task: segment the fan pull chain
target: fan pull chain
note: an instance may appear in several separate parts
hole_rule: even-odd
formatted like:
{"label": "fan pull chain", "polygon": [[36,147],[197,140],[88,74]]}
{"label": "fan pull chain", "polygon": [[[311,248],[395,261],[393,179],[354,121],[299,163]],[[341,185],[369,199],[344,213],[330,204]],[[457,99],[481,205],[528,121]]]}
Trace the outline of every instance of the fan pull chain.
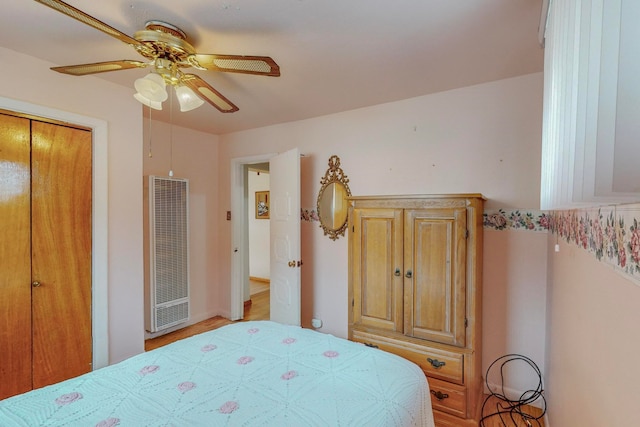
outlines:
{"label": "fan pull chain", "polygon": [[170,110],[170,122],[169,120],[170,126],[170,164],[169,177],[173,177],[173,122],[172,118],[173,114],[173,96],[170,96],[169,104]]}
{"label": "fan pull chain", "polygon": [[148,145],[149,149],[148,153],[148,157],[151,158],[153,157],[152,152],[152,144],[151,125],[151,119],[152,121],[151,115],[151,111],[152,109],[149,105],[148,110],[149,108],[149,114],[148,133],[149,135],[148,140],[149,138]]}

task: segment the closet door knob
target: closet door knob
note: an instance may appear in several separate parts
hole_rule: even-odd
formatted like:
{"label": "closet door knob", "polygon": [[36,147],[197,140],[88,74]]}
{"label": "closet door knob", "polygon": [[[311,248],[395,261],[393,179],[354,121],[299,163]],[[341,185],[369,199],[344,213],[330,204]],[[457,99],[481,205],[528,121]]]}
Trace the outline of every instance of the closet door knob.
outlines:
{"label": "closet door knob", "polygon": [[401,273],[399,267],[397,270],[396,268],[394,275],[399,277],[400,275],[401,277]]}
{"label": "closet door knob", "polygon": [[40,287],[41,285],[42,284],[38,281],[33,281],[32,283],[32,287]]}
{"label": "closet door knob", "polygon": [[405,275],[406,278],[412,278],[412,272],[411,270],[407,270],[407,271]]}

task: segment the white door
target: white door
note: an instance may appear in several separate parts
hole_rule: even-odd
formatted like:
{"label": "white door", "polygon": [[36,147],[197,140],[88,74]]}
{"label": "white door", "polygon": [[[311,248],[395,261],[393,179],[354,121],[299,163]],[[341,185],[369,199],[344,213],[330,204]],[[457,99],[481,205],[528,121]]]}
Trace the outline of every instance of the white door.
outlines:
{"label": "white door", "polygon": [[301,301],[300,282],[302,262],[300,252],[300,151],[296,148],[271,158],[270,163],[270,251],[271,255],[270,264],[270,319],[277,322],[294,325],[301,325],[300,310]]}

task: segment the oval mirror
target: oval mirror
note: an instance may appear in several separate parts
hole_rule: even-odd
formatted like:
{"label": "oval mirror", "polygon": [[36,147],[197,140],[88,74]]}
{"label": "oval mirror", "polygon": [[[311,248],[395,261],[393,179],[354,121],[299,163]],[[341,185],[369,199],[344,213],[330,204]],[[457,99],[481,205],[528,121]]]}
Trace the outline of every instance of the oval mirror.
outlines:
{"label": "oval mirror", "polygon": [[340,167],[340,159],[335,154],[329,158],[329,168],[321,180],[321,188],[318,195],[317,202],[317,211],[320,222],[320,227],[324,229],[324,234],[329,236],[332,240],[336,240],[340,235],[344,236],[347,225],[347,218],[348,212],[347,199],[351,194],[348,184],[348,179]]}

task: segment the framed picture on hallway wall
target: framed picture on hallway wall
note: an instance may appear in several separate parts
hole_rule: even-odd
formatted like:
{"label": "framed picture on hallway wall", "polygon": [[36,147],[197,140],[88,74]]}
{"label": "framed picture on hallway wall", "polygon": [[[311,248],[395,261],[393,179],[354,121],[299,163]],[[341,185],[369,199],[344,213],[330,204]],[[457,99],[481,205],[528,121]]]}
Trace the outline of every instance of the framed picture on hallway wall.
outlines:
{"label": "framed picture on hallway wall", "polygon": [[255,219],[269,219],[269,191],[259,191],[255,193]]}

